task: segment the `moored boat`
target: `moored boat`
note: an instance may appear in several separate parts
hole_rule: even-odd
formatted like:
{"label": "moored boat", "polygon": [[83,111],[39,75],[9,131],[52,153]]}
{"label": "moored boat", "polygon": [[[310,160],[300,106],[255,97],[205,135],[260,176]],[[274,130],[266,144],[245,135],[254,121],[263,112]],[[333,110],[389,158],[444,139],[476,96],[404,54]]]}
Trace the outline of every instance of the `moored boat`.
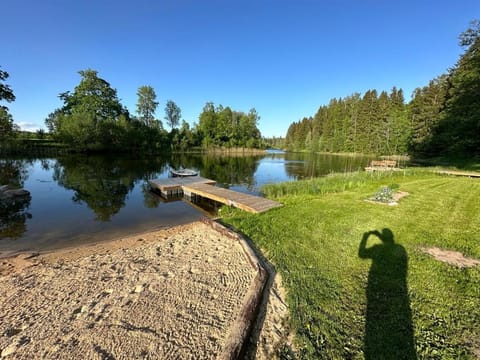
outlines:
{"label": "moored boat", "polygon": [[170,172],[173,177],[180,177],[193,176],[197,176],[198,174],[198,172],[194,170],[190,169],[180,169],[178,170],[174,169],[170,169]]}

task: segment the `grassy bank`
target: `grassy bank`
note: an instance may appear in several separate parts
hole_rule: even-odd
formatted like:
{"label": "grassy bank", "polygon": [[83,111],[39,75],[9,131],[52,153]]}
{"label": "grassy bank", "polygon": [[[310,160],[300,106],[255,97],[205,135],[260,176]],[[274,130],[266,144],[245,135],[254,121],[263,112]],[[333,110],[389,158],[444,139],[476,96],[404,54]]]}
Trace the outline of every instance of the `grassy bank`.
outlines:
{"label": "grassy bank", "polygon": [[61,144],[49,139],[39,139],[21,138],[19,139],[13,139],[1,142],[0,145],[0,156],[20,155],[33,156],[54,156],[59,155],[65,153],[67,149],[65,145]]}
{"label": "grassy bank", "polygon": [[[441,176],[420,170],[403,172],[372,174],[335,175],[313,180],[268,186],[264,190],[269,196],[282,202],[285,206],[260,215],[252,215],[229,209],[223,210],[224,221],[250,237],[282,274],[288,293],[288,298],[299,357],[306,358],[345,359],[401,359],[426,358],[431,359],[474,358],[480,351],[480,267],[462,269],[436,260],[423,252],[420,248],[433,246],[460,251],[468,256],[480,259],[480,180],[476,179]],[[393,184],[410,194],[394,207],[370,203],[363,200],[376,192],[381,186]]]}

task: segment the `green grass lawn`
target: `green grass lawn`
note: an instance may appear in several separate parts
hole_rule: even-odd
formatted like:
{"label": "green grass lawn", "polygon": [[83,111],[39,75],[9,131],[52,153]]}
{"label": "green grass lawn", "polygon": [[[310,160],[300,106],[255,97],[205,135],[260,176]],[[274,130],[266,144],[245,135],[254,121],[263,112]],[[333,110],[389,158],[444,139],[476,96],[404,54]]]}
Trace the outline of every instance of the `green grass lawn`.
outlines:
{"label": "green grass lawn", "polygon": [[[288,293],[287,298],[290,308],[292,326],[296,334],[296,348],[298,358],[352,359],[412,359],[417,358],[440,359],[475,358],[480,352],[480,267],[463,269],[438,261],[421,251],[421,247],[433,246],[462,252],[467,256],[480,259],[480,179],[443,176],[420,170],[411,170],[394,173],[337,175],[305,181],[267,186],[264,190],[268,196],[283,203],[284,207],[259,215],[253,215],[229,208],[222,209],[223,221],[251,238],[281,274]],[[382,185],[394,185],[410,194],[395,207],[363,201],[378,191]]]}

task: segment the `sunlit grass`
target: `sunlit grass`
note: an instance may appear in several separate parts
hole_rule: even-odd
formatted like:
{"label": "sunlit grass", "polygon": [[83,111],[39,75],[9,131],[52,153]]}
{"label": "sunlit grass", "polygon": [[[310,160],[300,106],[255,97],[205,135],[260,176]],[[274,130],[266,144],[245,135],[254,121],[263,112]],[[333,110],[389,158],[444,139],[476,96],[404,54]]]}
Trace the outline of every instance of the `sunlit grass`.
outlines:
{"label": "sunlit grass", "polygon": [[[397,244],[404,248],[408,256],[407,297],[411,310],[411,323],[414,333],[413,341],[418,358],[440,359],[451,358],[473,358],[473,348],[480,345],[475,339],[480,338],[480,268],[461,269],[437,261],[422,252],[421,247],[432,246],[461,251],[466,255],[480,259],[480,180],[476,179],[442,176],[423,170],[408,170],[389,173],[364,173],[333,175],[318,179],[266,186],[263,191],[269,196],[283,203],[284,207],[259,215],[253,215],[234,210],[223,210],[223,219],[251,238],[282,275],[287,289],[293,327],[296,332],[296,343],[301,358],[364,358],[366,311],[369,300],[366,293],[372,261],[358,257],[359,245],[364,233],[373,230],[391,229]],[[392,184],[399,184],[399,190],[411,193],[395,207],[364,202],[381,188]],[[406,357],[402,349],[396,349],[394,340],[391,348],[377,348],[378,355],[393,359]],[[381,314],[369,322],[382,326]],[[379,240],[374,237],[368,240],[369,247]],[[399,318],[406,322],[406,314],[398,313]],[[391,331],[386,323],[384,332]],[[400,311],[398,306],[390,311]]]}

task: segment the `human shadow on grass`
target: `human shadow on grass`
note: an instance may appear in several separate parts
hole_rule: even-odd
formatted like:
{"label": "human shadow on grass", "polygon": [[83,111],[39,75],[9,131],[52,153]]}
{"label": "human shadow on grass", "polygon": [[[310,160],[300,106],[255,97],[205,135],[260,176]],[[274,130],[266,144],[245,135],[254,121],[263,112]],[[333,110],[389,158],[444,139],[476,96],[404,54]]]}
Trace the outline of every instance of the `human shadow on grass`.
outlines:
{"label": "human shadow on grass", "polygon": [[[365,259],[372,259],[366,292],[367,298],[366,320],[364,342],[364,351],[365,359],[417,359],[414,340],[410,303],[407,284],[408,257],[404,247],[394,242],[394,235],[390,229],[386,228],[380,232],[376,230],[364,233],[359,248],[359,257]],[[382,243],[367,247],[367,241],[372,234],[382,241]]]}

